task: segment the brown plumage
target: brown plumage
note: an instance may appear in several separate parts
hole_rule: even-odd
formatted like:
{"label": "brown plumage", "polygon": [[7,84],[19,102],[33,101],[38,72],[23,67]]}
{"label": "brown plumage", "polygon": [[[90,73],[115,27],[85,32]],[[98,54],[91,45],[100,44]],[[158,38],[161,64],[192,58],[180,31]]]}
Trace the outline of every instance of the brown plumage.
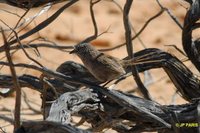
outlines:
{"label": "brown plumage", "polygon": [[112,80],[117,78],[125,74],[126,73],[124,68],[131,64],[133,64],[132,62],[134,61],[130,60],[121,60],[117,58],[102,53],[96,49],[91,45],[88,43],[83,43],[75,46],[74,49],[69,53],[74,53],[78,55],[78,56],[82,61],[85,66],[93,76],[99,80],[99,81],[104,82]]}

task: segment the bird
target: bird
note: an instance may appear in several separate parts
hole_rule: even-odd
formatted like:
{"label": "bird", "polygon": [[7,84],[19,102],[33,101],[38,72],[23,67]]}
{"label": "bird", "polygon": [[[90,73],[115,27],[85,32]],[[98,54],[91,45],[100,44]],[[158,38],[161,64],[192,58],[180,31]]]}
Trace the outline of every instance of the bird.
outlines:
{"label": "bird", "polygon": [[101,82],[104,82],[113,80],[118,78],[125,74],[126,74],[125,68],[131,64],[133,64],[133,60],[122,60],[117,58],[103,53],[98,50],[93,46],[89,43],[81,43],[76,45],[75,45],[73,50],[69,52],[71,53],[69,54],[75,54],[80,58],[84,65],[88,70],[95,78]]}

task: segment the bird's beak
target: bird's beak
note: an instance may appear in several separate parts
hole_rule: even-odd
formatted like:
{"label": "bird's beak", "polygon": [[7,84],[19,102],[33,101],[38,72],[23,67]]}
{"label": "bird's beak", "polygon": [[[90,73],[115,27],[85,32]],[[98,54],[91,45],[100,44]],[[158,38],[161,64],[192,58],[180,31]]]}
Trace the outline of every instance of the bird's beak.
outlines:
{"label": "bird's beak", "polygon": [[76,49],[74,48],[73,50],[68,53],[71,54],[76,53]]}

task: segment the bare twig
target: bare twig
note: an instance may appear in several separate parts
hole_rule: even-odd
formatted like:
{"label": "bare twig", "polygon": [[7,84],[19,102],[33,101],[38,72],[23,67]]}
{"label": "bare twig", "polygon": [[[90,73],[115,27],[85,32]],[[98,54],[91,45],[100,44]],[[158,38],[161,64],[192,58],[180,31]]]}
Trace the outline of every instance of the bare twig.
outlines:
{"label": "bare twig", "polygon": [[[20,40],[19,39],[18,35],[15,30],[8,25],[3,21],[0,20],[3,24],[4,22],[4,26],[5,24],[12,32],[13,33],[14,33],[17,40],[20,46],[19,46],[23,51],[28,58],[37,64],[41,66],[42,66],[40,63],[28,55],[28,54],[23,47],[23,45],[22,45]],[[14,50],[16,51],[11,52],[11,56],[16,52],[19,50]],[[4,57],[0,58],[2,59],[6,57],[5,55]],[[4,51],[3,48],[2,51]],[[3,67],[2,65],[1,69]],[[10,35],[11,35],[11,34],[10,33]],[[13,37],[12,36],[12,38],[13,38]],[[10,40],[11,40],[11,39],[10,38]],[[11,51],[11,48],[10,49]]]}
{"label": "bare twig", "polygon": [[24,101],[30,110],[32,110],[34,113],[41,114],[41,111],[34,109],[30,104],[26,93],[22,90],[23,98],[24,96]]}
{"label": "bare twig", "polygon": [[[152,77],[150,72],[149,71],[145,71],[147,72],[144,72],[144,77],[145,75],[144,79],[145,77],[144,82],[145,87],[149,84],[145,84],[145,79]],[[123,9],[119,3],[115,0],[111,0],[119,9],[123,14]],[[146,48],[146,46],[138,34],[137,38],[141,45],[145,48]],[[131,23],[130,24],[130,25],[134,33],[137,34],[136,30],[135,29]],[[133,38],[133,40],[134,40],[134,39]],[[146,74],[147,73],[149,74]]]}
{"label": "bare twig", "polygon": [[29,26],[31,22],[34,21],[35,18],[39,16],[48,11],[51,7],[51,5],[47,5],[49,6],[46,6],[41,10],[33,16],[30,16],[32,17],[25,19],[27,20],[25,21],[29,23],[23,27],[23,28],[18,31],[18,33],[19,33],[25,29],[27,26],[28,28],[28,24]]}
{"label": "bare twig", "polygon": [[41,81],[43,85],[42,100],[42,107],[43,111],[42,109],[43,116],[43,120],[46,120],[46,116],[48,116],[45,114],[49,113],[45,111],[47,110],[44,108],[46,108],[47,94],[47,88],[48,90],[50,86],[50,89],[52,89],[54,93],[56,100],[58,98],[58,94],[56,90],[53,86],[54,85],[50,85],[52,84],[48,82],[45,75],[43,73],[40,78]]}
{"label": "bare twig", "polygon": [[[162,8],[157,14],[153,16],[145,22],[145,23],[142,27],[132,38],[132,40],[136,39],[144,30],[149,24],[149,23],[155,19],[156,18],[160,16],[164,11]],[[123,44],[120,44],[111,48],[106,49],[102,49],[99,51],[108,51],[116,49],[126,45],[126,43],[121,43]]]}
{"label": "bare twig", "polygon": [[[167,12],[170,16],[177,24],[182,30],[183,28],[183,27],[176,18],[176,17],[172,15],[173,14],[169,11],[170,10],[162,6],[158,0],[157,1],[161,9],[157,14],[153,16],[145,22],[144,26],[136,33],[137,34],[133,36],[132,39],[133,40],[135,39],[141,34],[151,21],[158,17],[165,11],[167,11]],[[123,44],[120,44],[111,48],[106,49],[102,49],[99,51],[108,51],[116,49],[126,45],[126,43],[121,43]],[[114,0],[113,1],[116,3]],[[119,5],[118,7],[120,7]]]}
{"label": "bare twig", "polygon": [[161,9],[165,10],[167,13],[172,19],[179,27],[179,28],[183,30],[183,27],[178,20],[171,12],[169,9],[163,6],[162,5],[159,0],[156,0]]}
{"label": "bare twig", "polygon": [[[31,48],[35,48],[36,49],[41,47],[42,49],[42,47],[47,48],[57,49],[60,50],[69,49],[73,49],[73,46],[64,46],[54,45],[47,43],[39,43],[35,44],[37,43],[34,43],[26,45],[24,44],[20,44],[22,45],[24,49]],[[17,46],[11,46],[10,49],[11,50],[21,49],[22,47],[19,45],[15,45]],[[3,52],[3,49],[0,49],[0,52]]]}
{"label": "bare twig", "polygon": [[46,114],[45,116],[46,112],[45,110],[46,106],[46,103],[47,91],[48,88],[46,82],[44,82],[45,75],[43,73],[40,78],[41,83],[42,81],[43,86],[42,99],[42,105],[43,111],[42,109],[43,116],[43,120],[47,119],[46,118]]}
{"label": "bare twig", "polygon": [[[133,0],[126,0],[126,2],[124,8],[123,18],[125,30],[126,44],[127,51],[128,53],[129,59],[133,59],[134,58],[133,55],[132,51],[133,49],[131,35],[131,29],[129,19],[129,13]],[[138,71],[136,66],[132,66],[132,73],[134,76],[134,78],[138,86],[140,91],[145,98],[151,100],[151,98],[148,91],[142,82],[139,76]]]}
{"label": "bare twig", "polygon": [[97,38],[98,36],[98,29],[96,21],[95,16],[93,9],[94,5],[101,1],[102,0],[95,0],[97,1],[93,0],[90,0],[90,13],[92,21],[94,28],[94,35],[91,36],[86,38],[86,39],[79,43],[82,43],[89,42]]}
{"label": "bare twig", "polygon": [[164,46],[169,46],[174,48],[180,53],[186,57],[188,56],[180,49],[175,45],[166,45]]}
{"label": "bare twig", "polygon": [[15,108],[15,114],[14,129],[15,130],[20,127],[20,116],[21,100],[21,90],[17,77],[16,73],[12,59],[10,55],[10,48],[9,50],[10,44],[7,42],[6,37],[3,31],[2,30],[1,28],[2,34],[2,35],[4,42],[4,46],[7,58],[9,63],[10,69],[12,75],[12,79],[14,83],[16,91],[16,95]]}
{"label": "bare twig", "polygon": [[0,129],[2,133],[7,133],[3,130],[4,129],[0,127]]}
{"label": "bare twig", "polygon": [[11,118],[7,116],[1,115],[0,114],[0,119],[5,120],[5,121],[11,123],[9,124],[14,124],[14,120]]}
{"label": "bare twig", "polygon": [[[31,9],[29,9],[25,11],[21,17],[20,17],[15,26],[15,27],[12,29],[16,29],[21,21],[26,15],[29,11]],[[9,43],[14,37],[15,36],[11,37],[10,39],[8,39]],[[8,38],[11,36],[13,32],[13,30],[12,31],[8,36]]]}
{"label": "bare twig", "polygon": [[0,9],[0,11],[3,11],[7,13],[11,14],[20,18],[22,16],[16,13],[14,13],[8,10],[2,9]]}
{"label": "bare twig", "polygon": [[[64,10],[72,5],[78,1],[79,0],[75,0],[71,1],[66,4],[57,11],[51,16],[47,19],[42,22],[32,29],[24,34],[20,36],[19,35],[19,40],[22,40],[41,30],[43,29],[55,20]],[[11,45],[17,42],[17,39],[12,40],[10,43],[9,41],[10,45]],[[3,49],[3,45],[2,47],[1,45],[0,50]]]}
{"label": "bare twig", "polygon": [[36,60],[31,57],[26,51],[23,46],[18,36],[17,32],[13,29],[9,27],[12,31],[14,34],[16,38],[18,43],[23,51],[27,57],[29,59],[37,64],[42,67],[44,66]]}

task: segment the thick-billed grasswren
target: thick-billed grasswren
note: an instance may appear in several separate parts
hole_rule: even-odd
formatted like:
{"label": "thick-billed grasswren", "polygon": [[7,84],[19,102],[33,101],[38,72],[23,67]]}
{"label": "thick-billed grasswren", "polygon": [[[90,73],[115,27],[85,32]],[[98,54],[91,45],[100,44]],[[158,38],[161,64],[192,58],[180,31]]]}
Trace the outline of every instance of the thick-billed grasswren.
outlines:
{"label": "thick-billed grasswren", "polygon": [[76,45],[72,51],[71,50],[70,54],[75,53],[82,61],[85,66],[94,77],[100,81],[103,82],[109,81],[114,79],[118,78],[126,73],[124,68],[128,66],[126,65],[130,65],[130,62],[133,62],[129,60],[121,60],[117,58],[102,53],[96,49],[91,45],[88,43],[82,43],[77,45]]}

